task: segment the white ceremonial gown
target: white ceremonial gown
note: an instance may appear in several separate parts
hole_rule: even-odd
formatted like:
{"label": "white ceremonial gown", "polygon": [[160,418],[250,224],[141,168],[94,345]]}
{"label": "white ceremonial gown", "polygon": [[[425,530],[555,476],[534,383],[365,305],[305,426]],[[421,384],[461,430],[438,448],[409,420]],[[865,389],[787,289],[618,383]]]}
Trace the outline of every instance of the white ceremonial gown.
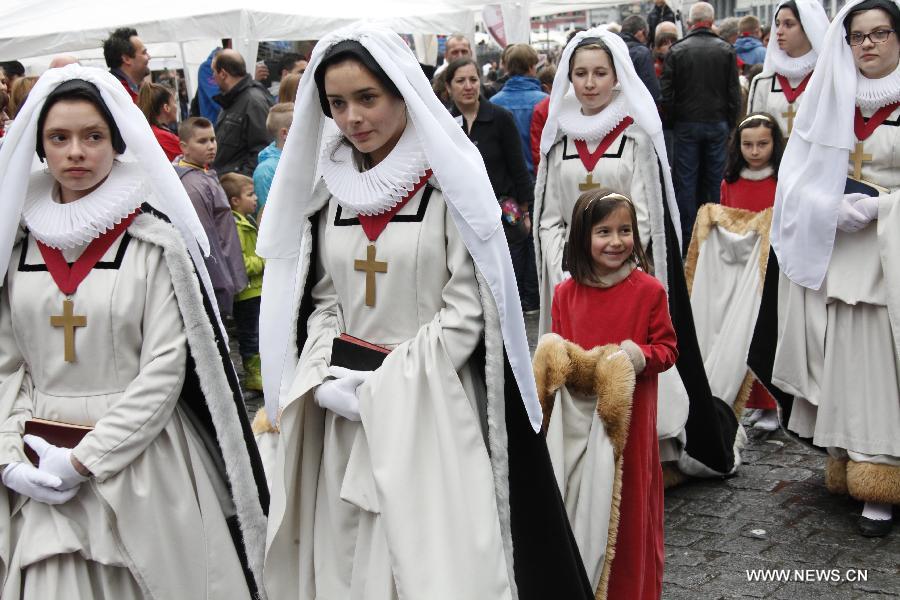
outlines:
{"label": "white ceremonial gown", "polygon": [[[796,396],[788,427],[803,437],[811,437],[816,445],[849,451],[855,460],[900,464],[900,355],[896,341],[900,303],[900,280],[893,274],[898,268],[897,256],[883,251],[899,234],[896,208],[900,194],[900,109],[896,109],[863,144],[863,153],[868,156],[862,163],[861,178],[889,190],[879,197],[879,219],[854,234],[837,230],[832,257],[825,281],[819,291],[796,286],[782,274],[779,285],[779,336],[772,381],[786,392]],[[851,155],[847,176],[853,176],[855,166]]]}
{"label": "white ceremonial gown", "polygon": [[[188,411],[178,402],[186,374],[188,342],[195,333],[186,333],[182,310],[197,328],[200,288],[190,269],[186,250],[176,229],[151,215],[140,215],[108,250],[72,296],[75,314],[87,316],[87,326],[75,330],[76,362],[64,362],[63,330],[50,325],[50,316],[61,314],[63,296],[48,272],[33,236],[28,235],[14,247],[5,284],[0,292],[0,366],[6,378],[24,363],[22,385],[0,401],[10,412],[0,431],[0,464],[25,460],[20,434],[25,420],[34,417],[95,427],[72,452],[94,474],[69,502],[53,506],[10,493],[9,522],[0,524],[6,572],[2,596],[4,600],[87,599],[246,599],[251,596],[225,519],[236,511],[217,461],[209,451],[217,444],[197,427]],[[168,266],[170,257],[183,267],[176,284]],[[66,260],[73,260],[83,248],[65,251]],[[194,347],[198,369],[202,369],[202,349]]]}
{"label": "white ceremonial gown", "polygon": [[[314,310],[303,326],[308,330],[286,405],[282,407],[267,555],[266,588],[270,598],[316,600],[353,600],[511,598],[508,550],[503,545],[493,475],[484,434],[484,383],[473,354],[484,335],[485,321],[475,268],[439,191],[426,186],[412,197],[375,240],[376,260],[387,262],[387,272],[375,274],[375,306],[365,304],[366,273],[353,268],[356,260],[365,260],[369,243],[354,213],[342,208],[321,182],[314,195],[328,197],[327,204],[318,214],[317,232],[311,270],[300,274],[300,280],[309,279]],[[394,350],[358,389],[361,422],[350,421],[317,405],[313,391],[327,378],[333,339],[344,332]],[[310,202],[319,207],[324,198]]]}

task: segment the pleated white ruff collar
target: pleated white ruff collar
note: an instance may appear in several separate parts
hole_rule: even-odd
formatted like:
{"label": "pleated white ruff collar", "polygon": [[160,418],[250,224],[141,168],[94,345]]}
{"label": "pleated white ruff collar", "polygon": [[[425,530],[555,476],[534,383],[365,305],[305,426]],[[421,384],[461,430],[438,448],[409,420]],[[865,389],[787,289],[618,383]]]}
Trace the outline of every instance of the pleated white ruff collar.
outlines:
{"label": "pleated white ruff collar", "polygon": [[627,115],[628,106],[624,96],[620,93],[614,92],[615,96],[611,102],[599,113],[589,116],[582,114],[580,104],[574,93],[566,95],[562,100],[558,120],[560,130],[570,138],[592,142],[601,140],[620,123]]}
{"label": "pleated white ruff collar", "polygon": [[882,107],[900,100],[900,64],[892,73],[879,79],[869,79],[858,72],[857,79],[856,104],[863,110],[876,110]]}
{"label": "pleated white ruff collar", "polygon": [[814,70],[818,56],[815,50],[811,50],[802,56],[798,57],[791,57],[777,46],[775,46],[774,50],[770,49],[773,55],[767,57],[770,61],[775,73],[786,77],[790,80],[795,79],[801,79]]}
{"label": "pleated white ruff collar", "polygon": [[360,172],[355,164],[352,147],[337,138],[325,144],[320,161],[322,175],[328,188],[342,207],[358,214],[369,216],[383,213],[393,208],[409,193],[425,174],[429,167],[427,158],[412,121],[408,119],[406,128],[392,151],[380,162],[370,169]]}
{"label": "pleated white ruff collar", "polygon": [[30,232],[37,240],[51,247],[63,250],[81,246],[97,238],[127,217],[146,200],[149,190],[142,175],[140,166],[135,163],[120,163],[116,162],[107,178],[99,187],[79,200],[64,204],[59,202],[59,187],[56,181],[49,173],[39,172],[32,174],[21,218]]}

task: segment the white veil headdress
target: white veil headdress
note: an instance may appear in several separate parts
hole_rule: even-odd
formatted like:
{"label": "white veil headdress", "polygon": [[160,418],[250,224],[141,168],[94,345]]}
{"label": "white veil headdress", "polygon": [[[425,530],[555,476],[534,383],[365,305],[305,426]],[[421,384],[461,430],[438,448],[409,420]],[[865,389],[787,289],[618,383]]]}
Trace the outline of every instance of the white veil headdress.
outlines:
{"label": "white veil headdress", "polygon": [[[794,0],[799,12],[799,18],[802,27],[812,47],[813,56],[809,57],[814,64],[822,50],[826,32],[829,26],[829,21],[823,6],[819,0]],[[787,0],[781,0],[775,10],[773,15],[769,41],[767,46],[762,75],[771,75],[778,72],[776,63],[782,64],[792,59],[778,46],[775,20],[779,11]]]}
{"label": "white veil headdress", "polygon": [[28,190],[30,177],[36,163],[37,122],[47,96],[65,81],[81,79],[95,85],[112,116],[126,145],[126,151],[117,159],[122,162],[139,164],[145,175],[147,184],[153,193],[145,200],[168,217],[174,226],[178,228],[192,257],[195,267],[210,298],[215,298],[203,258],[209,251],[209,244],[203,228],[179,179],[152,132],[146,118],[116,78],[104,70],[71,64],[61,68],[51,69],[40,76],[5,137],[0,152],[0,187],[3,205],[7,216],[0,224],[0,272],[6,273]]}
{"label": "white veil headdress", "polygon": [[336,31],[318,42],[298,88],[293,121],[273,183],[259,233],[257,253],[268,260],[264,277],[260,322],[260,348],[267,414],[275,420],[282,395],[286,394],[294,371],[296,354],[290,343],[300,290],[298,268],[303,249],[308,250],[309,239],[300,239],[301,225],[313,210],[309,203],[317,178],[317,164],[326,118],[322,111],[314,75],[327,50],[341,40],[357,40],[367,49],[401,93],[433,173],[439,183],[451,215],[477,267],[485,278],[498,308],[506,352],[532,425],[537,432],[542,421],[515,277],[497,203],[480,153],[435,95],[417,60],[400,36],[389,30],[370,25],[356,24]]}
{"label": "white veil headdress", "polygon": [[847,177],[848,156],[855,143],[854,121],[858,73],[850,48],[845,39],[844,19],[864,0],[850,0],[832,21],[826,33],[817,65],[808,86],[780,165],[771,232],[771,246],[776,253],[781,271],[796,284],[818,290],[823,283],[832,254],[839,210]]}
{"label": "white veil headdress", "polygon": [[[547,118],[541,138],[540,152],[545,158],[559,136],[559,115],[564,99],[571,87],[568,75],[571,57],[580,42],[586,38],[600,38],[612,53],[617,79],[627,106],[626,114],[634,120],[634,124],[650,138],[660,162],[667,204],[680,248],[682,243],[679,211],[675,196],[664,140],[661,121],[656,104],[646,86],[638,76],[629,55],[627,46],[621,37],[602,28],[595,28],[577,33],[567,45],[562,54],[553,84]],[[660,280],[666,283],[665,274],[661,274]]]}

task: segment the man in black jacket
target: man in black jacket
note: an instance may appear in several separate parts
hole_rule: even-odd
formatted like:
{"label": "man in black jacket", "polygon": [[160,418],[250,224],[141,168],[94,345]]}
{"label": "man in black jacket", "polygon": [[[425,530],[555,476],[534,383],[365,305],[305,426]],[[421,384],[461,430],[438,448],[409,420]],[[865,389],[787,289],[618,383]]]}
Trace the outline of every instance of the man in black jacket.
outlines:
{"label": "man in black jacket", "polygon": [[215,125],[218,150],[213,165],[219,175],[231,172],[252,176],[258,160],[258,153],[272,141],[266,127],[268,112],[273,100],[264,86],[250,77],[246,70],[245,62],[239,53],[231,49],[225,49],[214,57],[212,67],[214,79],[222,92],[213,98],[222,108]]}
{"label": "man in black jacket", "polygon": [[626,43],[632,63],[638,76],[649,90],[654,101],[658,102],[660,98],[660,91],[659,82],[655,73],[653,57],[647,45],[648,24],[640,15],[631,15],[624,20],[621,27],[620,35]]}
{"label": "man in black jacket", "polygon": [[653,48],[656,28],[659,23],[667,21],[675,23],[676,19],[674,13],[665,0],[654,0],[654,6],[647,15],[648,35],[648,46]]}
{"label": "man in black jacket", "polygon": [[685,38],[673,44],[665,60],[661,79],[662,107],[664,119],[675,132],[675,156],[673,170],[673,180],[680,212],[684,247],[689,243],[698,206],[706,202],[718,202],[720,186],[726,158],[727,139],[740,111],[741,95],[734,48],[711,31],[714,15],[713,7],[704,1],[693,4],[690,11],[691,30]]}

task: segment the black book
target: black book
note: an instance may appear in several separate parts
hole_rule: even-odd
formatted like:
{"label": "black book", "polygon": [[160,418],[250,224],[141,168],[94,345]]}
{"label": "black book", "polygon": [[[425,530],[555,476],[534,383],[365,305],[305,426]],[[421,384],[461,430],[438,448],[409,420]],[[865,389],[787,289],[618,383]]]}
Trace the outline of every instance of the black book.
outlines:
{"label": "black book", "polygon": [[331,365],[361,371],[371,371],[379,368],[389,353],[389,349],[346,334],[342,334],[338,337],[334,338],[332,348]]}
{"label": "black book", "polygon": [[844,192],[845,194],[856,193],[860,193],[869,196],[880,196],[880,190],[872,185],[849,177],[846,180]]}

